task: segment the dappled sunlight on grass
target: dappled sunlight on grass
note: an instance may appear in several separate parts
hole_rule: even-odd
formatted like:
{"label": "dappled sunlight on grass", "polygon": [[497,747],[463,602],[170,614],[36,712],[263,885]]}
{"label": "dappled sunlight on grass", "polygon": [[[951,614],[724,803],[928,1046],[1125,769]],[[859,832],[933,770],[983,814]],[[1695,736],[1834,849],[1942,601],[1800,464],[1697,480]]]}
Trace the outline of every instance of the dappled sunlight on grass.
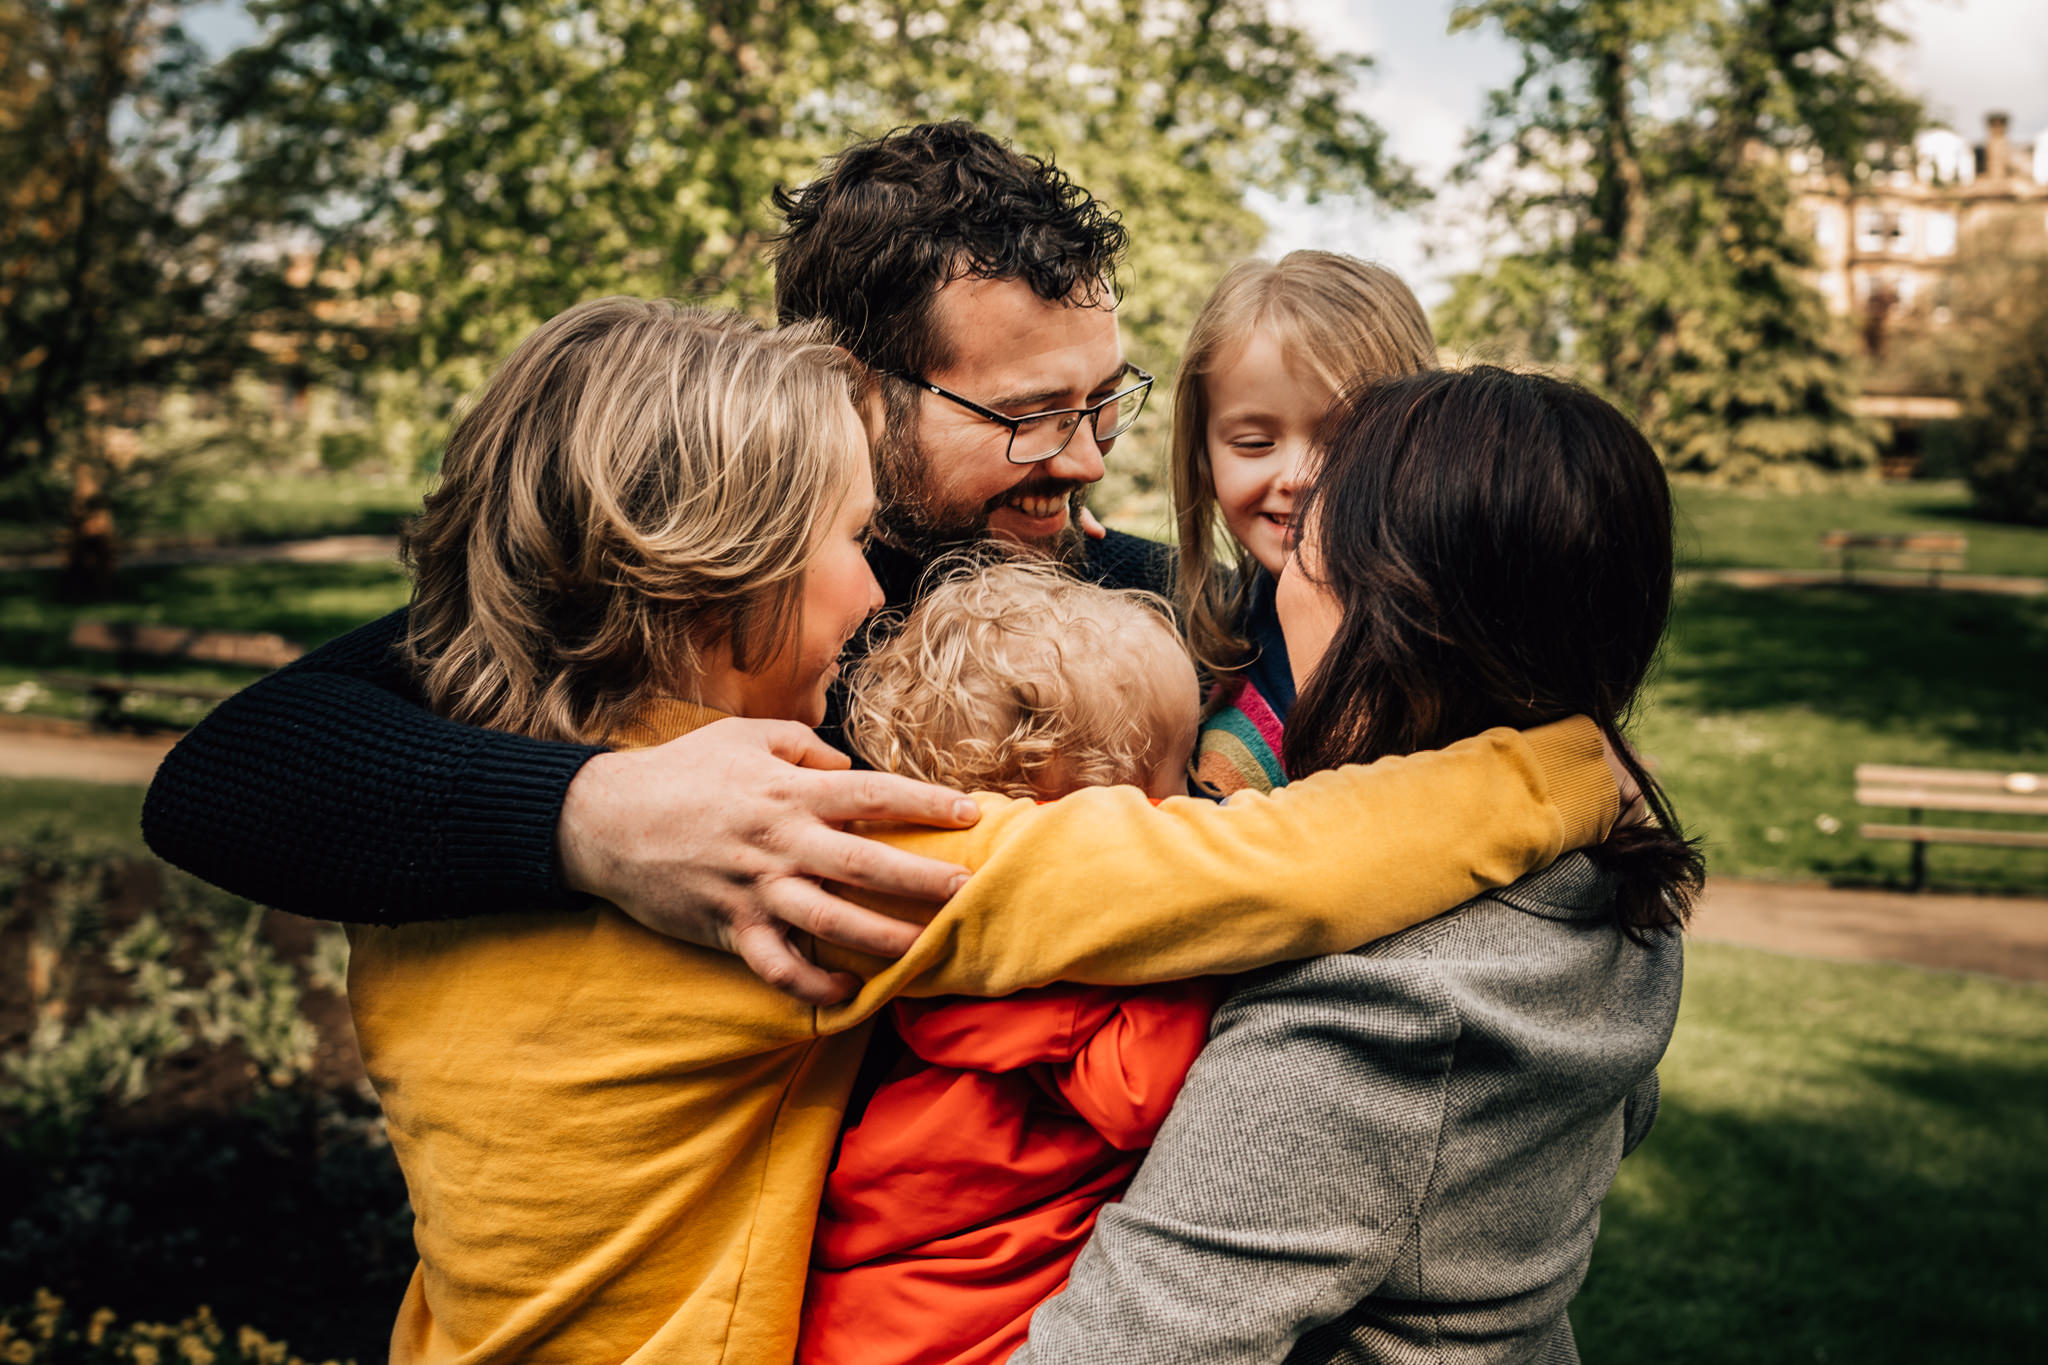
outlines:
{"label": "dappled sunlight on grass", "polygon": [[[1831,879],[1851,883],[1904,883],[1907,847],[1863,841],[1855,832],[1859,820],[1893,818],[1855,806],[1852,773],[1858,761],[1996,768],[2048,764],[2048,599],[1827,588],[1751,590],[1698,582],[1681,592],[1662,666],[1645,702],[1638,735],[1690,832],[1706,837],[1712,873]],[[1934,884],[1968,889],[2048,892],[2048,855],[2031,850],[1943,847],[1929,853]],[[1970,823],[2014,823],[1971,816]]]}
{"label": "dappled sunlight on grass", "polygon": [[2048,1223],[2048,998],[2042,988],[1904,968],[1815,962],[1725,946],[1690,944],[1685,1004],[1663,1073],[1664,1109],[1646,1145],[1627,1161],[1603,1211],[1604,1224],[1586,1289],[1572,1311],[1586,1360],[1691,1362],[1980,1362],[2030,1359],[2048,1319],[2039,1291],[2038,1230]]}

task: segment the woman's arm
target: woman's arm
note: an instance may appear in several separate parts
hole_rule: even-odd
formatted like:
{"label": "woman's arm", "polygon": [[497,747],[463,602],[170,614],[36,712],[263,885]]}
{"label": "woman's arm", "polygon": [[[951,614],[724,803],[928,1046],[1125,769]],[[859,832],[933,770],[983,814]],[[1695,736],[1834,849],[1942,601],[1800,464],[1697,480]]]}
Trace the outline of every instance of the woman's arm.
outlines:
{"label": "woman's arm", "polygon": [[[890,843],[977,869],[905,956],[893,963],[821,949],[821,960],[868,976],[856,998],[818,1012],[821,1030],[850,1027],[897,994],[1003,995],[1056,980],[1124,985],[1243,971],[1261,965],[1343,951],[1436,915],[1603,837],[1617,815],[1617,791],[1596,725],[1579,717],[1524,733],[1497,729],[1441,750],[1317,774],[1265,796],[1245,792],[1223,805],[1179,797],[1154,806],[1135,788],[1091,788],[1046,805],[985,796],[982,822],[966,833],[886,832]],[[919,909],[896,904],[890,911],[911,919]]]}
{"label": "woman's arm", "polygon": [[1282,1361],[1305,1333],[1344,1314],[1381,1284],[1409,1238],[1436,1166],[1458,1018],[1425,963],[1344,958],[1307,964],[1240,992],[1219,1010],[1212,1042],[1197,1061],[1162,1133],[1124,1200],[1105,1208],[1065,1290],[1036,1311],[1027,1348],[1012,1357],[1012,1365],[1175,1365]]}

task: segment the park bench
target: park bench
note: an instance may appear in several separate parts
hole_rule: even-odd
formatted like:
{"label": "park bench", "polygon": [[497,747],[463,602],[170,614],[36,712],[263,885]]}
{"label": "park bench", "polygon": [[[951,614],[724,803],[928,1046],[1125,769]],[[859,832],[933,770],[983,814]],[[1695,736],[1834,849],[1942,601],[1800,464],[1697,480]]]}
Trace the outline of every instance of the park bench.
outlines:
{"label": "park bench", "polygon": [[1925,768],[1861,763],[1855,770],[1855,798],[1859,805],[1907,809],[1910,824],[1864,824],[1860,831],[1864,838],[1912,841],[1912,889],[1924,888],[1926,844],[1941,843],[2048,849],[2048,830],[1992,829],[1923,823],[1924,811],[2031,816],[2048,816],[2048,774]]}
{"label": "park bench", "polygon": [[1963,570],[1966,561],[1967,537],[1955,532],[1867,533],[1836,530],[1823,533],[1818,541],[1823,551],[1833,558],[1845,583],[1852,582],[1857,561],[1873,557],[1891,569],[1927,571],[1929,586],[1938,585],[1940,572]]}
{"label": "park bench", "polygon": [[91,702],[90,724],[96,729],[135,728],[123,711],[127,696],[142,695],[220,701],[236,689],[148,679],[134,676],[138,665],[171,661],[271,669],[292,662],[304,652],[303,647],[274,634],[202,630],[158,625],[81,620],[75,623],[67,640],[74,651],[112,656],[115,675],[46,674],[43,680],[52,686],[83,692]]}

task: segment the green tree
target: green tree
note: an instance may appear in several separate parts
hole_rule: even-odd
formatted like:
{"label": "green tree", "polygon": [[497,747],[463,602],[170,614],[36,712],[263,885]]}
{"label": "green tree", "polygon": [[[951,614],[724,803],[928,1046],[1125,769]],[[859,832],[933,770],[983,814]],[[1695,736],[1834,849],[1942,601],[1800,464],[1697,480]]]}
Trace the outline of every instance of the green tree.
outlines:
{"label": "green tree", "polygon": [[771,226],[766,195],[776,182],[806,173],[829,140],[823,97],[834,65],[848,56],[848,33],[828,3],[710,0],[658,5],[619,0],[256,0],[263,38],[234,60],[264,76],[264,125],[243,155],[285,180],[319,183],[327,197],[329,261],[352,276],[366,310],[384,325],[374,363],[417,370],[443,382],[437,401],[449,402],[531,327],[581,299],[608,292],[693,295],[762,308],[767,292],[761,251]]}
{"label": "green tree", "polygon": [[0,479],[15,515],[63,528],[66,586],[77,596],[97,596],[109,589],[115,565],[114,497],[145,457],[128,437],[166,388],[222,385],[236,372],[295,367],[317,326],[312,311],[317,290],[290,269],[294,211],[283,185],[237,177],[232,164],[237,90],[222,82],[180,24],[179,0],[29,0],[0,9],[0,257]]}
{"label": "green tree", "polygon": [[1456,281],[1439,323],[1452,344],[1491,345],[1539,362],[1563,364],[1635,413],[1673,468],[1731,482],[1785,482],[1874,463],[1878,432],[1851,412],[1857,366],[1806,275],[1813,258],[1791,217],[1786,158],[1795,149],[1848,176],[1862,175],[1871,148],[1897,146],[1911,135],[1918,110],[1875,65],[1873,54],[1893,38],[1873,0],[1587,0],[1574,4],[1484,0],[1457,10],[1454,28],[1493,23],[1524,52],[1517,79],[1490,96],[1486,120],[1473,137],[1467,174],[1486,168],[1505,178],[1493,212],[1509,228],[1488,266]]}
{"label": "green tree", "polygon": [[1967,392],[1965,432],[1970,443],[1968,477],[1978,508],[1987,516],[2048,527],[2048,305],[2036,305],[2028,318],[2005,334],[2000,352],[1984,369],[1973,372]]}
{"label": "green tree", "polygon": [[770,290],[764,250],[776,229],[768,190],[805,181],[845,141],[913,122],[964,117],[1062,165],[1125,215],[1134,235],[1125,306],[1133,354],[1165,377],[1199,303],[1227,264],[1255,249],[1265,229],[1243,202],[1247,188],[1413,197],[1413,181],[1384,154],[1382,130],[1347,105],[1364,60],[1323,54],[1265,0],[945,0],[913,6],[900,0],[694,0],[661,6],[618,0],[258,0],[264,38],[245,59],[269,74],[267,131],[247,152],[286,180],[324,182],[338,232],[328,248],[390,328],[376,361],[434,376],[430,402],[447,405],[527,329],[577,300],[607,291],[682,295],[766,312]]}

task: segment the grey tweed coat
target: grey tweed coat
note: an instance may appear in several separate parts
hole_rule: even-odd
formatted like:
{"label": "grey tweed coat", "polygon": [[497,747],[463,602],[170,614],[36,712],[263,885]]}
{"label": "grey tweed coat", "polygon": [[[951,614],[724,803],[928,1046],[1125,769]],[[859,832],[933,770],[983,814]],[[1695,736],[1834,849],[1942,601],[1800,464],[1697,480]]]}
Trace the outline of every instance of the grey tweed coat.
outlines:
{"label": "grey tweed coat", "polygon": [[1571,854],[1548,869],[1373,946],[1251,975],[1230,997],[1157,1143],[1123,1202],[1105,1209],[1065,1291],[1037,1310],[1027,1346],[1010,1365],[1204,1365],[1226,1362],[1562,1363],[1578,1360],[1566,1309],[1586,1274],[1603,1198],[1622,1158],[1646,1134],[1658,1106],[1656,1069],[1676,1020],[1683,950],[1675,932],[1637,946],[1611,926],[1611,884],[1584,854]]}

